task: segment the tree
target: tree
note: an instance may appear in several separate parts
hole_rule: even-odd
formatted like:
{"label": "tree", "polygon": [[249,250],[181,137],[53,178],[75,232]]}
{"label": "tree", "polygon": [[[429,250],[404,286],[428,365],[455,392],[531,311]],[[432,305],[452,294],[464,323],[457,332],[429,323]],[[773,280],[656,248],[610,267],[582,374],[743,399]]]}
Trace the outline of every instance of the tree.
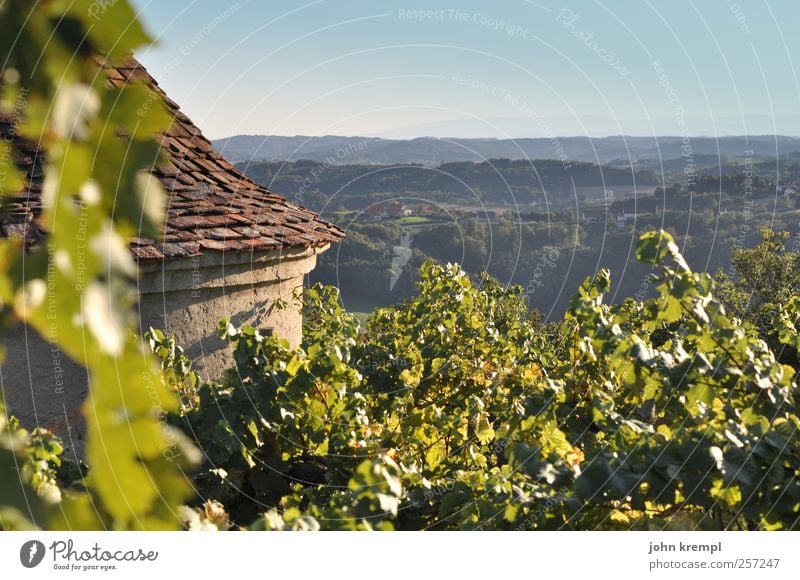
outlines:
{"label": "tree", "polygon": [[764,227],[760,232],[762,238],[759,244],[752,248],[733,247],[731,259],[733,270],[733,277],[721,271],[717,276],[720,286],[720,296],[733,315],[755,323],[766,313],[775,311],[779,305],[788,303],[790,297],[800,294],[800,252],[788,250],[786,246],[791,234],[785,231],[776,232]]}

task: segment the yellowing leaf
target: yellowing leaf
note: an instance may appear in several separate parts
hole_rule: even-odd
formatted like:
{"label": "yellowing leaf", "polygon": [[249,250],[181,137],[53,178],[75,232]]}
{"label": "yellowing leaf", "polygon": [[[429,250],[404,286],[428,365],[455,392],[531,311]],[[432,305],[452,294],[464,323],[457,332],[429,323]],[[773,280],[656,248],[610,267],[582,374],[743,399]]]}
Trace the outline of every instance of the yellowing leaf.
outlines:
{"label": "yellowing leaf", "polygon": [[485,415],[479,415],[476,426],[476,436],[481,443],[485,445],[494,439],[495,433],[491,423]]}
{"label": "yellowing leaf", "polygon": [[733,509],[739,506],[742,500],[742,494],[740,488],[736,485],[725,486],[723,479],[718,479],[714,481],[710,493],[711,497],[716,498],[727,507]]}

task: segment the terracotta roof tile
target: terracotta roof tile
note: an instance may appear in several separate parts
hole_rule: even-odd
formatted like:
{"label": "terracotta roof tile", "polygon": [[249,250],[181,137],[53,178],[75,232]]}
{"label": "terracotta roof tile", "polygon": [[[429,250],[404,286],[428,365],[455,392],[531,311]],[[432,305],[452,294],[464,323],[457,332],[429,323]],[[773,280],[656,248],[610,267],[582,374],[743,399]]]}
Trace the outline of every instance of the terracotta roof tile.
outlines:
{"label": "terracotta roof tile", "polygon": [[270,247],[277,248],[283,244],[277,240],[270,239],[262,236],[258,238],[243,239],[239,241],[246,246],[252,248],[266,248]]}
{"label": "terracotta roof tile", "polygon": [[156,245],[156,248],[164,254],[167,258],[188,257],[191,253],[189,250],[179,243],[162,243]]}
{"label": "terracotta roof tile", "polygon": [[228,228],[208,228],[203,230],[205,236],[214,240],[224,240],[237,239],[243,236],[239,233]]}
{"label": "terracotta roof tile", "polygon": [[131,246],[131,250],[134,256],[142,260],[162,259],[166,256],[154,245],[146,245],[142,246]]}
{"label": "terracotta roof tile", "polygon": [[205,249],[220,251],[225,251],[228,249],[225,243],[217,240],[209,239],[204,238],[199,241],[199,246]]}
{"label": "terracotta roof tile", "polygon": [[234,228],[236,232],[247,238],[258,238],[262,236],[261,232],[251,227],[245,226],[240,226]]}

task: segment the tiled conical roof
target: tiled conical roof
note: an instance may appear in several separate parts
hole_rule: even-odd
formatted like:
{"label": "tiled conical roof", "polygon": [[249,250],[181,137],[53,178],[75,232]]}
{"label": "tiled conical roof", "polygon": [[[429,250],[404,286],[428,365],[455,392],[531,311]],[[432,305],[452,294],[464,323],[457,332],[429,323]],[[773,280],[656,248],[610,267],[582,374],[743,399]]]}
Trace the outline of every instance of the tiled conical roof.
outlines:
{"label": "tiled conical roof", "polygon": [[[158,260],[196,256],[208,251],[239,252],[253,250],[279,250],[294,247],[320,247],[340,240],[345,236],[339,228],[320,219],[318,215],[275,194],[251,180],[215,151],[210,142],[194,124],[162,90],[141,64],[132,58],[121,64],[103,64],[110,84],[117,86],[130,82],[144,82],[154,91],[163,97],[174,120],[170,129],[162,138],[162,145],[167,157],[166,163],[150,171],[162,184],[168,195],[167,215],[162,238],[157,240],[136,238],[130,241],[130,249],[139,261]],[[35,146],[16,137],[12,118],[0,116],[0,138],[12,140],[19,167],[26,173],[28,181],[24,190],[6,197],[1,227],[4,237],[23,236],[29,246],[36,243],[45,235],[36,223],[41,210],[42,155]]]}

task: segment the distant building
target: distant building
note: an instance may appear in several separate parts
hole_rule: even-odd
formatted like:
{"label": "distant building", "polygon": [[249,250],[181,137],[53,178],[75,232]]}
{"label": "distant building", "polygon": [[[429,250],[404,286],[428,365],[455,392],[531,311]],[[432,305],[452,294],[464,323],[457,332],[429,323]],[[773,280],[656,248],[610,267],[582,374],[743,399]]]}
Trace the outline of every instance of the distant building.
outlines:
{"label": "distant building", "polygon": [[379,203],[368,206],[363,212],[366,221],[377,222],[383,220],[386,216],[386,212],[383,203]]}
{"label": "distant building", "polygon": [[416,211],[417,215],[422,216],[430,216],[436,213],[436,209],[432,206],[428,204],[422,203],[416,206]]}
{"label": "distant building", "polygon": [[629,213],[625,212],[618,215],[617,218],[617,225],[620,227],[624,227],[630,222],[634,222],[639,218],[647,215],[643,213]]}
{"label": "distant building", "polygon": [[395,201],[389,201],[391,202],[386,202],[385,207],[386,215],[391,218],[400,217],[404,215],[404,206],[401,202]]}

